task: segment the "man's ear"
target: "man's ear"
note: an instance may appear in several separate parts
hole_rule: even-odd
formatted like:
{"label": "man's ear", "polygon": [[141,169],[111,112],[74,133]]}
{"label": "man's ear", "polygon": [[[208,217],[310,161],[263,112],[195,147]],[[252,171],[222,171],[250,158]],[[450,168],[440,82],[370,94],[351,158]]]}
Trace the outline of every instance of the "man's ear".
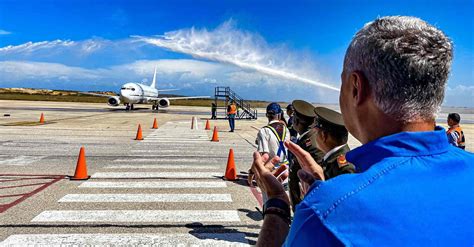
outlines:
{"label": "man's ear", "polygon": [[350,74],[350,76],[349,80],[352,90],[352,96],[355,100],[354,102],[358,105],[359,105],[365,102],[369,96],[371,91],[370,92],[370,87],[368,81],[363,73],[359,71],[355,71]]}
{"label": "man's ear", "polygon": [[321,131],[321,134],[323,142],[326,143],[328,141],[329,135],[327,131]]}

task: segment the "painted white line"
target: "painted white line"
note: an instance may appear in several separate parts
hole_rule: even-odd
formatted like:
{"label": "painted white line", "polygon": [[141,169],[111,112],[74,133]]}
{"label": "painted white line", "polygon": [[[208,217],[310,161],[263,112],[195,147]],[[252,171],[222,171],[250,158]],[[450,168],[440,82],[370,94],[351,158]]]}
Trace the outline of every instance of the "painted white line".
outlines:
{"label": "painted white line", "polygon": [[97,172],[90,177],[95,178],[212,178],[221,177],[224,175],[223,172]]}
{"label": "painted white line", "polygon": [[183,156],[189,156],[190,158],[195,157],[218,157],[227,158],[227,154],[224,152],[221,153],[223,154],[213,154],[215,153],[209,154],[205,154],[208,153],[204,151],[199,154],[191,153],[192,154],[182,153],[178,151],[174,154],[140,154],[137,156],[142,157],[151,157],[164,158],[177,157],[178,155],[182,157]]}
{"label": "painted white line", "polygon": [[180,134],[182,135],[172,136],[148,136],[146,137],[158,139],[164,138],[162,139],[173,139],[190,140],[199,139],[208,138],[208,136],[192,136],[186,135]]}
{"label": "painted white line", "polygon": [[138,182],[110,182],[106,181],[102,182],[96,182],[88,181],[83,183],[78,187],[83,188],[161,188],[190,188],[194,189],[207,188],[221,188],[228,187],[224,181],[203,181],[199,182],[193,181],[160,181]]}
{"label": "painted white line", "polygon": [[236,210],[72,210],[56,211],[42,211],[39,215],[32,219],[32,222],[172,222],[239,222],[240,219]]}
{"label": "painted white line", "polygon": [[[181,150],[177,151],[176,149],[162,149],[162,148],[155,150],[131,150],[132,153],[175,153],[179,152],[180,154],[185,153],[201,153],[206,150],[209,150],[209,147],[201,147],[203,148],[198,147],[194,147],[190,150]],[[136,155],[138,154],[133,154]]]}
{"label": "painted white line", "polygon": [[116,162],[122,162],[133,163],[137,163],[141,162],[146,163],[150,162],[155,163],[174,163],[178,162],[183,163],[216,163],[216,161],[214,160],[208,160],[192,158],[186,159],[175,159],[159,158],[157,155],[157,158],[139,158],[121,159],[117,159],[113,161]]}
{"label": "painted white line", "polygon": [[207,246],[211,247],[230,246],[249,246],[245,234],[241,233],[203,233],[181,234],[102,234],[24,234],[12,235],[0,243],[0,246]]}
{"label": "painted white line", "polygon": [[57,202],[135,202],[193,202],[232,202],[231,194],[67,194]]}
{"label": "painted white line", "polygon": [[104,168],[111,169],[177,169],[181,170],[183,169],[202,170],[206,170],[221,169],[221,167],[217,166],[212,166],[192,165],[111,165]]}
{"label": "painted white line", "polygon": [[147,143],[209,143],[210,141],[210,139],[204,140],[168,140],[152,139],[149,139],[145,138],[142,142]]}
{"label": "painted white line", "polygon": [[0,165],[20,166],[25,166],[31,164],[44,158],[46,156],[34,156],[16,155],[0,155]]}

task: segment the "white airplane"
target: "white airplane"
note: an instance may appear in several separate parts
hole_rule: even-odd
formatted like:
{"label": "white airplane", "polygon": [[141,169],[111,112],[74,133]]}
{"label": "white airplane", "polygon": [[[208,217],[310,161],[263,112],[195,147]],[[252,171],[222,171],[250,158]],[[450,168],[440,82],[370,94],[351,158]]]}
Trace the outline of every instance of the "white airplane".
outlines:
{"label": "white airplane", "polygon": [[185,99],[209,98],[209,96],[180,97],[163,98],[159,98],[159,93],[167,91],[175,91],[178,89],[172,89],[158,90],[156,87],[156,73],[157,71],[155,66],[155,69],[153,79],[151,85],[149,86],[139,83],[134,83],[132,82],[122,85],[119,96],[113,96],[100,94],[90,93],[86,94],[98,96],[108,97],[107,104],[111,106],[118,106],[122,104],[126,107],[126,110],[134,110],[134,104],[141,104],[152,103],[152,110],[158,110],[160,107],[165,108],[170,106],[170,100]]}

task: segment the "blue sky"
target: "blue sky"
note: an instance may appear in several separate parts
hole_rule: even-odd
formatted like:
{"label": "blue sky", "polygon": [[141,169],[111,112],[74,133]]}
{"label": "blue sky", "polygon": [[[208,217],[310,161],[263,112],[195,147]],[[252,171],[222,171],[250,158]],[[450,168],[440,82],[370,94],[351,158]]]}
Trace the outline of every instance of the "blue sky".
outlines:
{"label": "blue sky", "polygon": [[406,15],[417,16],[442,29],[455,43],[455,56],[446,94],[445,105],[474,106],[474,29],[474,0],[458,1],[243,1],[90,1],[79,0],[57,1],[22,1],[0,0],[0,87],[31,87],[84,90],[115,90],[126,81],[149,82],[154,65],[159,65],[158,86],[181,88],[181,94],[212,94],[212,87],[219,85],[229,85],[245,97],[269,100],[289,100],[297,98],[326,103],[337,102],[337,92],[320,86],[321,84],[338,87],[344,52],[354,33],[366,23],[379,16],[392,15]]}

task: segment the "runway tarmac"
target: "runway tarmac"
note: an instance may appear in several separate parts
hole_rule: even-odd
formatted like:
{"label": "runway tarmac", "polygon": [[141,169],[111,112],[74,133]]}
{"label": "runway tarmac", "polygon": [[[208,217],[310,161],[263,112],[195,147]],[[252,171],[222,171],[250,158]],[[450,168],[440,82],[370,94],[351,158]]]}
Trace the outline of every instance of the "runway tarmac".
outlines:
{"label": "runway tarmac", "polygon": [[[190,130],[192,116],[209,117],[208,108],[190,107],[174,107],[157,113],[147,110],[128,112],[108,109],[104,104],[89,104],[15,101],[0,101],[0,113],[11,115],[0,119],[0,211],[0,246],[14,244],[22,246],[35,243],[60,244],[154,244],[222,246],[237,246],[254,244],[262,221],[261,215],[255,209],[259,203],[244,180],[232,181],[223,180],[229,149],[234,148],[237,172],[244,177],[251,164],[251,155],[255,148],[250,143],[257,133],[251,125],[264,126],[264,119],[253,121],[237,121],[237,132],[227,133],[228,123],[223,120],[213,121],[212,125],[218,126],[220,143],[210,142],[211,132],[204,130],[204,119],[198,121],[198,130]],[[74,174],[79,151],[81,146],[85,146],[88,172],[92,179],[85,181],[71,181],[64,176]],[[134,140],[139,122],[143,128],[144,141]],[[36,125],[41,113],[45,115],[46,125]],[[154,117],[158,119],[159,129],[151,130]]]}
{"label": "runway tarmac", "polygon": [[[266,124],[266,119],[262,117],[255,121],[241,120],[236,123],[236,132],[229,134],[227,120],[212,121],[210,125],[218,127],[220,143],[209,142],[212,132],[204,130],[205,118],[209,117],[209,108],[174,106],[156,113],[146,109],[130,112],[112,109],[103,104],[14,101],[0,101],[0,246],[38,244],[77,245],[86,244],[149,245],[153,244],[223,246],[242,246],[254,244],[263,219],[255,208],[261,205],[244,180],[232,181],[223,180],[229,149],[234,148],[237,171],[244,179],[250,165],[257,130]],[[88,172],[92,179],[85,181],[71,181],[66,176],[74,174],[79,151],[81,146],[85,147]],[[467,139],[468,150],[472,151],[474,144],[474,125],[468,123],[463,125]],[[144,141],[134,140],[139,123],[143,128]],[[198,130],[190,130],[193,115],[199,118]],[[353,149],[361,144],[351,137],[349,143]],[[159,127],[156,131],[150,128],[156,116]],[[40,126],[38,122],[41,112],[45,117],[46,123]],[[473,114],[467,112],[462,115],[469,121],[474,119]]]}

